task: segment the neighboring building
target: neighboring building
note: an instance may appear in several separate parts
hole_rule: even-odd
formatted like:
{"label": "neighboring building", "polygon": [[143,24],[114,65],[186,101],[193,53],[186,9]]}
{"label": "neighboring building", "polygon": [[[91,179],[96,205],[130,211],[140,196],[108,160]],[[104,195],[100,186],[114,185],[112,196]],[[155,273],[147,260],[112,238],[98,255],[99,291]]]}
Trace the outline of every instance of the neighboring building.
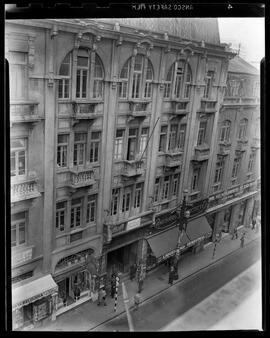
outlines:
{"label": "neighboring building", "polygon": [[[11,201],[12,205],[11,226],[14,328],[40,324],[89,299],[95,300],[97,288],[107,282],[113,269],[125,274],[133,263],[140,262],[145,270],[149,270],[174,254],[177,240],[178,220],[175,208],[182,202],[184,189],[188,190],[187,199],[190,215],[186,235],[182,240],[182,253],[192,250],[198,251],[222,227],[222,231],[231,231],[236,225],[234,216],[229,219],[225,210],[232,206],[241,207],[242,223],[248,220],[252,211],[255,218],[259,196],[256,185],[259,177],[259,106],[255,86],[252,94],[237,95],[233,81],[239,78],[258,83],[258,77],[253,68],[240,59],[229,60],[236,55],[219,42],[217,19],[210,19],[200,23],[194,19],[186,19],[182,38],[173,35],[179,22],[169,25],[165,34],[151,20],[151,31],[146,27],[136,28],[107,20],[21,20],[6,23],[6,57],[10,64],[11,92]],[[81,300],[74,302],[76,286],[81,290]],[[223,100],[225,88],[231,94]],[[258,126],[256,133],[251,127],[256,122]]]}

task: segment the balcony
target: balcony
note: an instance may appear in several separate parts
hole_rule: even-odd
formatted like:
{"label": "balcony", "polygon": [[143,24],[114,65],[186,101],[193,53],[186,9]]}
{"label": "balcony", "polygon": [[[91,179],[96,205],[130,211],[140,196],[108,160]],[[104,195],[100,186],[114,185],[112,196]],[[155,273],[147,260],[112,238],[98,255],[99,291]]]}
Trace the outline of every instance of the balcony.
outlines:
{"label": "balcony", "polygon": [[141,100],[132,101],[129,101],[129,116],[131,119],[138,118],[144,118],[150,115],[149,107],[148,106],[150,102],[149,101]]}
{"label": "balcony", "polygon": [[12,250],[12,263],[11,261],[12,267],[14,267],[23,263],[27,262],[31,260],[33,256],[33,251],[34,247],[32,246],[24,246],[20,247],[13,247]]}
{"label": "balcony", "polygon": [[216,102],[217,104],[216,100],[205,99],[201,99],[201,106],[199,110],[202,113],[215,113],[217,111],[216,106]]}
{"label": "balcony", "polygon": [[121,169],[121,176],[126,179],[133,178],[135,178],[144,174],[145,170],[144,165],[144,161],[142,160],[135,160],[133,161],[123,160],[123,165]]}
{"label": "balcony", "polygon": [[255,149],[259,149],[260,147],[261,142],[259,138],[253,138],[251,144],[251,148]]}
{"label": "balcony", "polygon": [[11,178],[11,203],[13,203],[25,200],[36,198],[42,195],[40,193],[38,190],[37,179],[35,173],[28,175],[28,177],[20,179],[18,178]]}
{"label": "balcony", "polygon": [[183,152],[178,150],[177,152],[167,152],[164,154],[165,158],[164,164],[165,168],[165,170],[169,170],[178,168],[181,169]]}
{"label": "balcony", "polygon": [[196,146],[195,148],[194,155],[192,160],[195,161],[199,161],[197,162],[208,160],[209,158],[210,153],[210,149],[208,145],[204,145],[202,146]]}
{"label": "balcony", "polygon": [[229,155],[231,148],[231,143],[227,142],[221,142],[220,141],[219,146],[218,154],[222,156],[226,156]]}
{"label": "balcony", "polygon": [[11,124],[18,123],[33,123],[38,122],[42,119],[38,114],[38,102],[30,101],[19,101],[15,102],[11,102],[10,105],[10,120]]}
{"label": "balcony", "polygon": [[260,104],[259,98],[253,97],[242,97],[238,96],[236,97],[224,97],[223,105],[226,106],[256,106]]}
{"label": "balcony", "polygon": [[248,140],[247,138],[242,138],[244,139],[239,139],[237,140],[236,151],[241,152],[243,152],[247,150]]}
{"label": "balcony", "polygon": [[98,110],[98,104],[101,102],[95,101],[97,102],[86,103],[82,103],[72,102],[72,105],[74,114],[73,115],[74,123],[78,122],[81,120],[93,120],[99,117],[103,116],[103,112],[100,110]]}
{"label": "balcony", "polygon": [[70,179],[68,182],[68,186],[72,188],[79,188],[88,186],[93,185],[97,183],[95,178],[94,175],[94,170],[92,169],[77,169],[79,170],[72,169],[74,170],[70,170]]}

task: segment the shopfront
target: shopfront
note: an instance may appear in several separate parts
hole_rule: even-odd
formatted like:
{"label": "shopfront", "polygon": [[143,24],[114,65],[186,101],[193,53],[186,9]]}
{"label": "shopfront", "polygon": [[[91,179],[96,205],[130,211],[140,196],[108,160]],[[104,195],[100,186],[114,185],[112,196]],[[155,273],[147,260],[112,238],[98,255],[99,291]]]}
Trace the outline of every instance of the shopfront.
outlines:
{"label": "shopfront", "polygon": [[[146,237],[147,242],[148,242],[146,266],[147,271],[151,270],[161,263],[169,260],[175,255],[176,251],[179,233],[178,226],[172,228],[158,232],[151,236]],[[212,230],[205,217],[203,216],[189,221],[187,227],[186,231],[182,235],[180,245],[180,251],[182,254],[188,252],[196,252],[202,249],[206,241],[210,238],[212,234]]]}
{"label": "shopfront", "polygon": [[35,327],[41,325],[46,320],[54,320],[55,316],[57,297],[58,291],[58,287],[50,274],[20,285],[12,289],[12,312],[13,330],[18,330]]}
{"label": "shopfront", "polygon": [[57,315],[75,306],[77,301],[81,303],[92,298],[96,293],[96,263],[93,254],[94,250],[90,249],[85,250],[63,258],[56,264],[54,276],[53,276],[58,286],[59,292],[58,291]]}

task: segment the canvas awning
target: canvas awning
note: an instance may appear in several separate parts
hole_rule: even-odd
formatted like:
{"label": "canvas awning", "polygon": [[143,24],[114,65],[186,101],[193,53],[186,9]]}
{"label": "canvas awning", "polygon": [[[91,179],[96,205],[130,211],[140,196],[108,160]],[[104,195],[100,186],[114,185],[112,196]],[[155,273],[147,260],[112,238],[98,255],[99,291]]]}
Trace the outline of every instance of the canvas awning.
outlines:
{"label": "canvas awning", "polygon": [[55,282],[50,274],[37,279],[36,279],[25,284],[12,289],[12,309],[14,310],[31,303],[37,300],[52,294],[58,292],[58,286]]}
{"label": "canvas awning", "polygon": [[[157,258],[169,253],[170,253],[176,250],[177,243],[178,239],[179,231],[178,227],[163,232],[157,235],[147,238],[147,240],[154,254]],[[185,234],[184,234],[181,240],[181,246],[184,246],[188,241],[188,239]]]}
{"label": "canvas awning", "polygon": [[207,217],[201,216],[203,217],[200,217],[190,221],[187,226],[186,232],[189,239],[191,241],[201,238],[212,233],[212,229],[209,224],[206,218]]}

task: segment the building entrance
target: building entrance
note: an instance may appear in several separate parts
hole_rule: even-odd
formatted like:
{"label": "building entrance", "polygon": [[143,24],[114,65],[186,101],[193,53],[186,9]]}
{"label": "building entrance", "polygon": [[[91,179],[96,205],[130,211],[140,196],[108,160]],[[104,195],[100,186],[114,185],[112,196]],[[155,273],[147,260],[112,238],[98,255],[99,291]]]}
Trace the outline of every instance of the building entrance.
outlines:
{"label": "building entrance", "polygon": [[136,242],[125,246],[124,246],[108,253],[107,258],[107,270],[110,276],[112,272],[112,271],[121,272],[121,273],[125,273],[129,272],[130,266],[137,262],[138,254],[138,242]]}

